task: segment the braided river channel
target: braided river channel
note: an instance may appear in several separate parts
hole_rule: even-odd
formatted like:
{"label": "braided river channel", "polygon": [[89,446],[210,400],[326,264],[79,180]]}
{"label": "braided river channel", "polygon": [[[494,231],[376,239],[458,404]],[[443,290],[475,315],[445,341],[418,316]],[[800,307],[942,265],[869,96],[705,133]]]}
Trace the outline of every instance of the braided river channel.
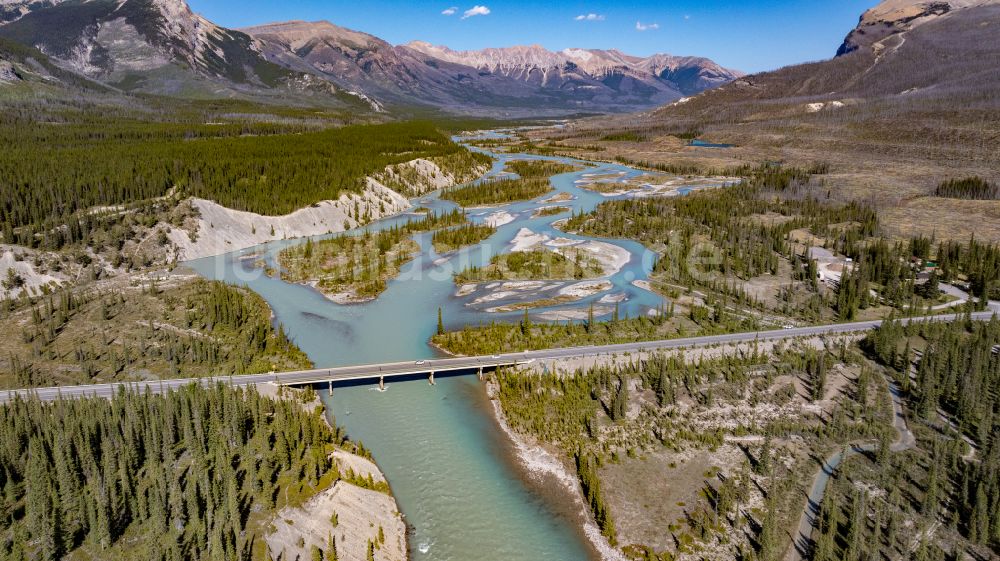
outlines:
{"label": "braided river channel", "polygon": [[[363,441],[385,473],[409,527],[410,557],[415,560],[581,560],[595,555],[579,528],[575,511],[544,493],[544,486],[530,484],[512,456],[512,445],[497,423],[481,383],[474,374],[439,378],[433,387],[425,380],[387,381],[387,392],[373,391],[371,384],[336,387],[332,397],[320,391],[329,413],[354,441]],[[471,222],[510,220],[482,244],[444,255],[435,254],[429,232],[414,235],[421,249],[377,299],[362,304],[338,305],[312,288],[267,276],[253,262],[260,258],[273,264],[279,250],[306,239],[283,240],[220,256],[185,263],[204,277],[247,286],[267,300],[278,322],[319,368],[403,360],[430,360],[442,355],[427,343],[436,330],[438,308],[442,309],[445,326],[450,329],[496,321],[519,321],[524,311],[498,312],[495,308],[526,297],[524,291],[459,294],[451,274],[467,267],[486,264],[494,254],[510,251],[523,228],[553,244],[581,243],[592,239],[563,232],[552,224],[579,212],[589,212],[602,201],[637,196],[637,192],[604,194],[580,187],[588,178],[601,177],[623,182],[652,174],[621,165],[514,153],[486,152],[496,159],[493,168],[481,181],[500,176],[509,160],[541,159],[577,165],[584,169],[552,177],[553,191],[531,201],[466,211]],[[656,257],[635,241],[601,239],[627,252],[628,261],[606,279],[605,289],[573,302],[530,311],[535,321],[582,318],[593,304],[598,316],[609,316],[617,303],[620,314],[633,316],[652,312],[664,304],[661,297],[632,283],[648,278]],[[414,199],[410,203],[439,213],[456,207],[433,193]],[[560,283],[542,283],[528,299],[539,300],[569,289],[579,280]],[[418,218],[404,213],[369,224],[365,229],[376,230]],[[536,216],[536,209],[547,206],[567,207],[560,215]],[[678,195],[708,185],[686,186],[682,183],[672,190]],[[562,202],[545,202],[561,192]]]}

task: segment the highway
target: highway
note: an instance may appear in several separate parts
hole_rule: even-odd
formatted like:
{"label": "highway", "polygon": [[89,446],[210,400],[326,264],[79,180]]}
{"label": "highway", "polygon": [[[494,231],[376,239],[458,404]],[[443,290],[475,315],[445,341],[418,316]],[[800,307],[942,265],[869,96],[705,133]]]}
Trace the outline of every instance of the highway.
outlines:
{"label": "highway", "polygon": [[[192,383],[210,384],[221,383],[237,386],[272,382],[281,385],[325,384],[329,381],[337,382],[410,376],[466,370],[491,369],[501,366],[511,366],[536,361],[565,358],[711,346],[715,345],[861,332],[878,327],[882,320],[790,328],[769,331],[747,332],[610,345],[562,348],[491,355],[383,363],[275,373],[98,384],[0,391],[0,403],[7,402],[17,396],[26,397],[33,394],[43,401],[91,396],[110,397],[124,387],[142,391],[162,392]],[[948,314],[907,319],[902,321],[952,321],[963,314]],[[972,313],[972,319],[988,320],[995,311]]]}

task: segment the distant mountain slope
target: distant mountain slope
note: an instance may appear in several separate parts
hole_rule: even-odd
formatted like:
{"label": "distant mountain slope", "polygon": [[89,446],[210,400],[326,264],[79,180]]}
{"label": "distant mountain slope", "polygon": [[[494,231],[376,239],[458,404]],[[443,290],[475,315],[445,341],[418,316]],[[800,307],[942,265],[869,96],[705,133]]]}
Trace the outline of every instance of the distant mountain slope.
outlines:
{"label": "distant mountain slope", "polygon": [[[825,61],[792,66],[769,72],[743,77],[716,89],[705,92],[681,104],[671,104],[657,111],[657,115],[681,117],[709,122],[747,118],[757,120],[765,118],[832,110],[847,106],[856,108],[865,102],[880,101],[902,108],[928,102],[945,103],[952,110],[974,108],[958,104],[962,98],[977,98],[976,107],[996,107],[1000,87],[1000,1],[905,2],[890,0],[865,13],[856,29],[852,30],[834,58]],[[880,14],[894,14],[898,17],[890,22]]]}
{"label": "distant mountain slope", "polygon": [[851,52],[859,48],[873,46],[890,35],[901,33],[945,15],[954,10],[986,5],[996,3],[996,0],[933,0],[929,1],[915,0],[886,0],[866,11],[860,18],[858,26],[850,32],[837,52],[838,56]]}
{"label": "distant mountain slope", "polygon": [[347,89],[388,103],[443,105],[451,108],[500,107],[522,107],[534,93],[532,88],[516,84],[499,76],[481,75],[471,68],[433,60],[404,48],[395,47],[377,37],[339,27],[327,22],[312,23],[292,21],[249,28],[242,30],[255,38],[267,59],[285,67],[316,74]]}
{"label": "distant mountain slope", "polygon": [[[323,22],[285,22],[237,30],[225,29],[192,12],[185,0],[0,0],[0,37],[37,49],[63,68],[121,90],[196,97],[269,96],[273,97],[321,95],[380,111],[387,105],[435,107],[455,112],[518,116],[559,113],[625,111],[649,108],[723,84],[740,75],[703,58],[662,55],[635,57],[616,51],[570,49],[557,53],[535,46],[461,52],[418,42],[396,47],[376,37]],[[5,64],[0,70],[9,82],[12,74]]]}
{"label": "distant mountain slope", "polygon": [[63,68],[120,89],[172,95],[228,97],[242,93],[257,94],[271,90],[292,90],[301,94],[320,93],[335,97],[337,92],[328,84],[269,62],[262,56],[252,38],[243,33],[220,27],[192,12],[184,0],[0,0],[0,37],[39,49]]}
{"label": "distant mountain slope", "polygon": [[34,84],[52,88],[65,89],[70,88],[77,91],[101,94],[111,91],[106,86],[64,69],[52,62],[49,57],[37,49],[5,39],[0,38],[0,84],[20,84],[29,85]]}
{"label": "distant mountain slope", "polygon": [[692,95],[740,77],[742,73],[724,68],[708,59],[700,57],[681,57],[659,54],[644,58],[628,55],[617,50],[568,49],[558,52],[551,52],[537,45],[487,49],[475,51],[456,51],[422,42],[411,42],[408,47],[434,57],[550,87],[558,87],[569,79],[596,80],[611,88],[614,81],[624,79],[634,80],[654,90]]}
{"label": "distant mountain slope", "polygon": [[376,97],[424,102],[432,105],[469,108],[477,106],[518,108],[596,110],[633,110],[666,102],[719,85],[741,75],[704,58],[661,55],[645,58],[633,57],[617,51],[570,49],[556,53],[537,46],[501,48],[478,51],[456,51],[419,41],[396,47],[374,36],[342,28],[326,22],[306,22],[294,21],[249,28],[242,30],[259,40],[268,59],[288,67],[316,71],[345,87],[355,86]]}

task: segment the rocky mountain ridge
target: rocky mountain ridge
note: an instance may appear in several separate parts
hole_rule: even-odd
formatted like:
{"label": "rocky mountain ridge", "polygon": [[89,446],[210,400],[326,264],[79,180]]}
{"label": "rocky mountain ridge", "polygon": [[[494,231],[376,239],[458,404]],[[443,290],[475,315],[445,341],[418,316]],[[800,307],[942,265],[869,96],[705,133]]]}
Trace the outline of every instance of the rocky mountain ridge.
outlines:
{"label": "rocky mountain ridge", "polygon": [[442,60],[516,77],[530,77],[534,72],[547,79],[552,71],[564,75],[574,71],[580,71],[585,75],[599,80],[618,75],[626,75],[651,83],[658,80],[667,89],[678,91],[685,95],[692,95],[742,76],[741,72],[724,68],[707,58],[664,54],[655,54],[648,57],[632,56],[615,49],[609,50],[568,48],[557,52],[550,51],[538,45],[492,48],[473,51],[455,51],[448,48],[418,41],[409,43],[407,47]]}
{"label": "rocky mountain ridge", "polygon": [[881,41],[892,35],[899,34],[949,14],[954,11],[1000,3],[998,0],[885,0],[861,15],[857,26],[847,36],[837,52],[838,57],[864,47],[873,47]]}
{"label": "rocky mountain ridge", "polygon": [[193,12],[184,0],[44,0],[40,2],[20,0],[0,0],[0,37],[38,49],[63,68],[123,90],[175,95],[230,95],[234,92],[286,87],[303,78],[264,59],[253,39],[243,33],[218,26]]}
{"label": "rocky mountain ridge", "polygon": [[724,83],[740,75],[703,58],[662,55],[635,57],[616,51],[574,49],[552,52],[536,46],[462,52],[418,42],[396,46],[374,36],[323,22],[290,21],[237,30],[221,27],[193,12],[184,0],[0,0],[0,38],[38,49],[63,68],[121,90],[180,96],[323,96],[379,111],[386,105],[431,107],[456,112],[517,116],[578,112],[628,111],[653,107]]}
{"label": "rocky mountain ridge", "polygon": [[546,109],[571,109],[597,111],[633,110],[671,101],[719,85],[742,75],[699,57],[678,57],[660,54],[649,57],[635,57],[616,51],[573,49],[554,52],[537,45],[485,49],[478,51],[459,51],[418,41],[396,47],[374,36],[343,28],[325,21],[315,22],[292,21],[263,25],[242,30],[257,40],[269,60],[287,67],[316,72],[346,88],[356,87],[375,97],[397,101],[409,99],[437,106],[471,108],[475,106],[503,107],[509,110]]}

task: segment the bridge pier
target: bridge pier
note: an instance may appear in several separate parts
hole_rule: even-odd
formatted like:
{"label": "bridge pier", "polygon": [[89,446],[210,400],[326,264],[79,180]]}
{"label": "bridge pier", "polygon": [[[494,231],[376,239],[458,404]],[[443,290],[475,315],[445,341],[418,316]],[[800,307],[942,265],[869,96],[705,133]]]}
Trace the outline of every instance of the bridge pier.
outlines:
{"label": "bridge pier", "polygon": [[432,385],[436,385],[434,378],[434,371],[432,370],[429,375],[429,384]]}
{"label": "bridge pier", "polygon": [[328,395],[332,397],[333,395],[333,389],[332,380],[328,380]]}
{"label": "bridge pier", "polygon": [[484,376],[483,373],[483,368],[481,365],[478,369],[478,378],[481,382],[482,381]]}
{"label": "bridge pier", "polygon": [[384,376],[380,375],[379,382],[379,390],[381,391],[385,391],[384,378]]}

